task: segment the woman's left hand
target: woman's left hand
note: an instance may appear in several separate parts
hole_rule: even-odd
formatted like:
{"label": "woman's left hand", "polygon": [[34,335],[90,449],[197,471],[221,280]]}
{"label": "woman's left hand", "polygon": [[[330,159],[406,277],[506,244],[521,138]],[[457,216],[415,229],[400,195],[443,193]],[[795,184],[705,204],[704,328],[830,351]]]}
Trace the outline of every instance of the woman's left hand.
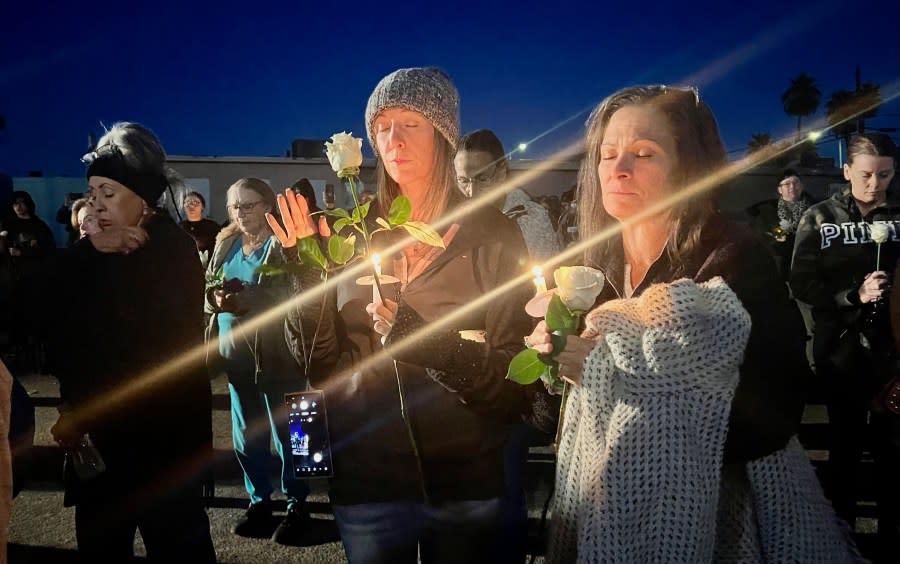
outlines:
{"label": "woman's left hand", "polygon": [[586,359],[597,343],[593,340],[571,335],[567,337],[566,346],[564,350],[558,354],[555,358],[559,365],[559,376],[563,379],[574,385],[581,385],[583,378],[583,367]]}
{"label": "woman's left hand", "polygon": [[277,195],[277,202],[284,228],[280,224],[271,212],[266,214],[267,221],[273,232],[284,248],[293,248],[296,244],[297,239],[302,239],[317,234],[318,230],[310,214],[306,199],[302,195],[296,194],[289,187],[283,195]]}
{"label": "woman's left hand", "polygon": [[142,227],[128,226],[120,226],[118,227],[110,227],[89,236],[88,239],[97,251],[104,253],[109,253],[128,254],[146,244],[148,237],[147,233]]}
{"label": "woman's left hand", "polygon": [[73,425],[72,416],[61,413],[56,423],[51,428],[51,435],[55,441],[65,448],[74,448],[78,446],[84,433]]}

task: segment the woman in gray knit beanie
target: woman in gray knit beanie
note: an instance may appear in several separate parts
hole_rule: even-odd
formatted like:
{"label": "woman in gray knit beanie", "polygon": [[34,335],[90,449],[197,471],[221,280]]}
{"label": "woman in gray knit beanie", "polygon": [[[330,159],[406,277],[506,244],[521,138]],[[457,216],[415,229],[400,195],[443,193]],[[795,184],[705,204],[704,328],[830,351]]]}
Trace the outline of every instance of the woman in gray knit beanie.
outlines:
{"label": "woman in gray knit beanie", "polygon": [[[329,494],[348,560],[353,564],[374,562],[407,563],[464,562],[468,564],[502,561],[494,547],[498,545],[501,499],[504,492],[503,453],[506,421],[521,420],[536,393],[546,395],[544,388],[507,385],[504,379],[510,359],[522,348],[521,336],[532,328],[523,306],[532,294],[527,284],[504,292],[488,303],[472,302],[504,285],[522,271],[521,258],[528,255],[517,225],[491,206],[458,214],[456,203],[461,201],[452,165],[459,132],[459,99],[450,78],[437,68],[400,69],[382,79],[371,94],[365,113],[368,137],[377,156],[378,205],[371,208],[385,219],[396,197],[406,195],[412,203],[411,219],[430,223],[443,237],[444,248],[430,246],[390,231],[375,233],[372,244],[376,249],[400,248],[382,264],[383,274],[398,277],[400,284],[384,285],[383,300],[373,303],[370,291],[351,284],[337,291],[337,324],[345,329],[341,366],[348,367],[315,384],[326,389],[334,468]],[[441,324],[461,309],[466,317]],[[463,339],[463,335],[479,334],[481,338]],[[285,248],[296,242],[284,240]]]}
{"label": "woman in gray knit beanie", "polygon": [[459,136],[459,100],[457,90],[446,73],[439,69],[432,67],[399,69],[381,80],[369,98],[365,115],[368,138],[377,156],[378,199],[385,214],[393,199],[402,193],[412,200],[414,219],[425,221],[433,220],[441,216],[455,187],[453,160]]}

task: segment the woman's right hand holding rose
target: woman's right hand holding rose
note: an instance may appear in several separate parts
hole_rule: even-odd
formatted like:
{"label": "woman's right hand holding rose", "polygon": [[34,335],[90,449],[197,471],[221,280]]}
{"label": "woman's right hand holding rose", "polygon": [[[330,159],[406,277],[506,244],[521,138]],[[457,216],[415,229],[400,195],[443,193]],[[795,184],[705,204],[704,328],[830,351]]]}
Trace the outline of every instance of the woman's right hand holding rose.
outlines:
{"label": "woman's right hand holding rose", "polygon": [[890,288],[886,271],[875,271],[866,275],[863,283],[858,290],[859,299],[860,303],[864,304],[880,300]]}

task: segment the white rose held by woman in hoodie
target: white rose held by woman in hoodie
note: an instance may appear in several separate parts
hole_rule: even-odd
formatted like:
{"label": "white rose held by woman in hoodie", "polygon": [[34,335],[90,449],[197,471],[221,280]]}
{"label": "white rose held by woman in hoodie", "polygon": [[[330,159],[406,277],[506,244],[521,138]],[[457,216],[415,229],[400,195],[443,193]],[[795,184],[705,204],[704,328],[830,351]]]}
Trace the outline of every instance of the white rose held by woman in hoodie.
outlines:
{"label": "white rose held by woman in hoodie", "polygon": [[876,271],[880,271],[880,257],[881,245],[889,239],[889,228],[887,224],[882,222],[876,222],[871,225],[870,230],[871,237],[877,246]]}

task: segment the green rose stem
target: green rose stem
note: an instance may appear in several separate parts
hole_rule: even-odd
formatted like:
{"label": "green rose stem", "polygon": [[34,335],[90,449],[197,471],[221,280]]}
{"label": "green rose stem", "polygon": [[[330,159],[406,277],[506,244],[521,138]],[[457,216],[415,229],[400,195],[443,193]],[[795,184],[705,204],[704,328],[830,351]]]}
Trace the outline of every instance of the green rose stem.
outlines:
{"label": "green rose stem", "polygon": [[[346,169],[341,171],[341,175],[347,179],[350,186],[351,193],[357,213],[360,215],[361,225],[363,232],[367,256],[371,257],[371,251],[369,241],[369,235],[365,218],[361,217],[361,208],[358,197],[356,186],[354,180],[354,172],[358,175],[358,168],[356,169]],[[385,295],[382,289],[379,276],[373,265],[373,276],[374,282],[378,290],[379,295],[383,300]]]}
{"label": "green rose stem", "polygon": [[566,381],[564,381],[559,415],[554,445],[554,451],[558,454],[563,428],[564,417],[570,384]]}

